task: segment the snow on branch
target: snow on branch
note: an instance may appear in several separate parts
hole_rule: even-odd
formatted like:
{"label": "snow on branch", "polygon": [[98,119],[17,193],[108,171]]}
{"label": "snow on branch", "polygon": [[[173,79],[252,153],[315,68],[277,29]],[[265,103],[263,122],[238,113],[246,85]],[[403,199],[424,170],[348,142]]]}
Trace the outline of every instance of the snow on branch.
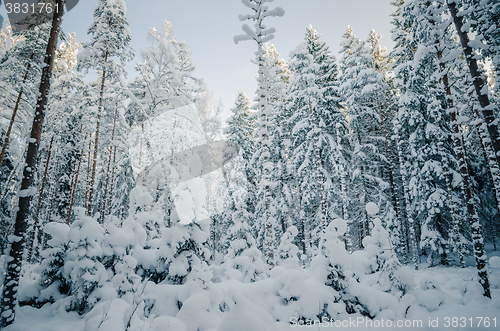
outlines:
{"label": "snow on branch", "polygon": [[242,24],[242,30],[246,33],[243,35],[236,35],[233,39],[236,44],[240,41],[249,40],[254,40],[258,43],[264,43],[274,38],[275,28],[266,29],[262,22],[265,17],[279,17],[283,16],[285,12],[283,8],[277,7],[271,10],[266,6],[263,5],[267,2],[271,2],[274,0],[241,0],[244,5],[254,11],[252,14],[240,15],[238,17],[240,21],[256,21],[255,25],[255,29],[250,28],[247,24]]}
{"label": "snow on branch", "polygon": [[285,12],[283,8],[280,7],[276,7],[275,9],[269,11],[265,11],[264,16],[265,17],[280,17],[284,16]]}

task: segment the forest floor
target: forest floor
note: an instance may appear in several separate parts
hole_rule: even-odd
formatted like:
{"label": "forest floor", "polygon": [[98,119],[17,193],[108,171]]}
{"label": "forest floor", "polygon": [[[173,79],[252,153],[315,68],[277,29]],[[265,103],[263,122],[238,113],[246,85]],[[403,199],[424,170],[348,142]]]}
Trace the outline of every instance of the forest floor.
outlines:
{"label": "forest floor", "polygon": [[[364,294],[371,309],[381,311],[373,321],[358,314],[338,315],[337,322],[312,323],[307,321],[302,325],[295,319],[286,322],[284,316],[294,316],[297,311],[318,310],[314,305],[314,300],[326,294],[323,285],[310,279],[315,278],[306,270],[290,270],[275,268],[269,278],[252,283],[244,283],[234,280],[215,282],[204,297],[194,286],[152,285],[144,290],[145,298],[155,298],[155,307],[152,312],[152,316],[132,319],[130,330],[187,331],[195,330],[226,331],[280,331],[301,329],[306,330],[400,330],[498,330],[500,326],[500,268],[489,266],[493,300],[481,296],[482,290],[477,280],[477,271],[472,265],[463,269],[456,267],[427,267],[423,264],[419,270],[414,272],[414,287],[398,302],[398,308],[381,297],[370,297],[369,289]],[[18,309],[15,323],[4,331],[63,331],[124,330],[132,306],[121,300],[109,305],[107,309],[97,305],[89,314],[81,316],[74,312],[66,312],[64,305],[48,304],[39,309],[25,306]],[[283,305],[276,295],[285,289],[276,285],[286,279],[300,293],[301,299],[291,304]],[[211,310],[209,301],[221,302],[222,297],[228,303],[228,296],[239,303],[239,309],[232,305]],[[21,283],[20,294],[29,290],[31,281],[25,280]],[[181,297],[185,297],[183,310],[176,309],[176,303]],[[500,251],[488,250],[487,257],[500,256]],[[370,281],[365,278],[365,285],[370,286]],[[282,322],[273,322],[281,316]],[[138,310],[145,309],[140,304]]]}

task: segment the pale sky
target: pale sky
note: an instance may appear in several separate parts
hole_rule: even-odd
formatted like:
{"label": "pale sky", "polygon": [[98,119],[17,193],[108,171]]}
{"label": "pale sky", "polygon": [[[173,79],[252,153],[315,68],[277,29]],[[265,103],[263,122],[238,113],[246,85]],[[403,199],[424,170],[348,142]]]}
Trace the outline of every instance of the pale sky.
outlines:
{"label": "pale sky", "polygon": [[[254,57],[256,46],[255,42],[249,41],[234,44],[233,36],[242,33],[238,14],[248,14],[250,10],[237,0],[127,0],[127,16],[132,34],[132,46],[136,52],[136,59],[128,65],[129,78],[135,75],[133,68],[134,62],[140,62],[140,50],[147,47],[146,35],[149,27],[154,27],[160,30],[165,19],[171,22],[175,28],[176,39],[187,42],[192,52],[192,58],[198,65],[193,75],[204,80],[217,99],[222,99],[226,117],[233,105],[238,90],[241,89],[252,99],[256,86],[257,67],[249,61]],[[276,0],[267,4],[272,8],[279,6],[286,10],[283,17],[265,19],[265,26],[276,28],[275,38],[271,41],[284,58],[288,59],[289,53],[303,40],[306,27],[310,24],[320,33],[334,55],[338,57],[339,45],[347,25],[351,26],[358,38],[366,39],[371,28],[383,36],[381,43],[389,48],[393,45],[390,35],[391,21],[390,13],[394,11],[394,7],[390,5],[391,0]],[[92,20],[92,12],[98,0],[80,0],[79,4],[70,12],[66,14],[63,28],[65,32],[76,32],[78,41],[84,42],[89,40],[86,31]],[[6,18],[5,11],[3,6],[0,12]]]}

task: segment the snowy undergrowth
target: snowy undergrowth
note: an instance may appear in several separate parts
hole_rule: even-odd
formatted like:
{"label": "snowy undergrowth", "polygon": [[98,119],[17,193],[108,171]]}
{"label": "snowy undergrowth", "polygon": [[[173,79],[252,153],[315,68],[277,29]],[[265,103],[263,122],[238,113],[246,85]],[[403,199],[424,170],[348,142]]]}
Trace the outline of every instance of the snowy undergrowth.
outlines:
{"label": "snowy undergrowth", "polygon": [[[4,330],[56,331],[61,330],[125,330],[130,322],[129,330],[151,330],[194,331],[198,330],[239,331],[292,330],[298,328],[299,317],[306,325],[323,313],[325,303],[333,320],[364,321],[351,329],[360,330],[369,329],[366,324],[367,318],[358,313],[348,315],[344,302],[334,302],[335,290],[323,284],[320,277],[311,269],[289,269],[278,266],[269,272],[268,278],[251,283],[243,283],[236,278],[217,282],[203,280],[213,275],[211,270],[200,270],[194,278],[182,285],[157,284],[150,282],[140,284],[137,292],[133,295],[101,301],[86,315],[80,316],[74,312],[66,312],[63,302],[48,303],[40,309],[21,306],[15,323]],[[414,327],[418,330],[436,330],[444,328],[445,317],[480,317],[500,318],[500,267],[494,257],[490,266],[490,280],[492,287],[492,301],[483,297],[475,268],[436,267],[417,271],[406,270],[406,280],[410,282],[405,295],[399,298],[397,294],[389,294],[383,282],[383,271],[365,275],[349,282],[346,291],[359,299],[360,303],[374,316],[373,321],[389,320],[422,321],[422,327]],[[33,272],[27,274],[21,283],[21,299],[26,299],[34,293]],[[429,327],[428,322],[439,318],[440,328]],[[317,326],[305,328],[311,330],[328,329],[324,322],[321,327]],[[482,329],[476,327],[459,329]],[[331,323],[330,328],[335,329],[335,325]]]}

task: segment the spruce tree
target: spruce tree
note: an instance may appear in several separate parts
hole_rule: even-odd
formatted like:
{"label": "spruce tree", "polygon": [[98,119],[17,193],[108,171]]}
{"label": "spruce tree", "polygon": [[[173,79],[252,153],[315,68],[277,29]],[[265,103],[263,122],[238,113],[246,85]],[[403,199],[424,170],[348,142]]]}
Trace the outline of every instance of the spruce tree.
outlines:
{"label": "spruce tree", "polygon": [[245,34],[233,37],[235,42],[249,40],[254,40],[257,44],[257,49],[255,62],[258,66],[258,75],[257,106],[260,118],[258,124],[259,145],[255,155],[259,158],[262,165],[260,187],[257,208],[261,207],[264,211],[261,223],[265,223],[265,232],[264,249],[267,263],[270,267],[274,266],[274,239],[273,228],[276,221],[271,215],[271,208],[272,198],[270,192],[271,180],[270,176],[273,169],[274,165],[270,158],[271,139],[270,132],[271,127],[269,121],[272,115],[273,110],[271,106],[268,102],[268,88],[266,79],[264,43],[272,39],[274,36],[275,29],[271,28],[267,29],[263,22],[266,17],[280,16],[284,16],[284,10],[280,7],[270,9],[264,4],[273,0],[251,0],[241,2],[254,13],[238,16],[241,21],[249,20],[255,22],[253,31],[246,23],[241,26]]}
{"label": "spruce tree", "polygon": [[335,98],[336,70],[334,59],[325,43],[319,40],[320,36],[310,25],[306,31],[305,41],[294,51],[290,64],[291,74],[287,102],[292,115],[289,120],[289,124],[292,128],[293,141],[292,148],[292,162],[300,193],[301,217],[302,224],[298,228],[308,234],[309,238],[303,238],[308,255],[313,247],[318,247],[320,234],[327,226],[329,217],[333,215],[341,215],[341,207],[334,202],[340,200],[340,179],[335,171],[336,166],[339,161],[336,133],[332,128],[338,123],[343,124],[344,120],[338,108],[338,98]]}
{"label": "spruce tree", "polygon": [[352,204],[350,215],[353,219],[353,223],[359,228],[356,241],[360,247],[363,238],[369,234],[369,217],[364,211],[364,206],[369,201],[373,201],[380,206],[384,215],[388,215],[391,211],[390,195],[388,191],[390,185],[387,176],[389,166],[386,155],[387,145],[384,141],[382,121],[379,106],[384,103],[388,85],[384,80],[384,76],[375,69],[375,58],[365,41],[358,40],[349,26],[343,36],[341,53],[340,68],[341,74],[340,78],[341,84],[339,88],[349,119],[349,139],[351,146],[351,166],[352,170],[350,176],[351,195],[357,197],[358,203]]}

